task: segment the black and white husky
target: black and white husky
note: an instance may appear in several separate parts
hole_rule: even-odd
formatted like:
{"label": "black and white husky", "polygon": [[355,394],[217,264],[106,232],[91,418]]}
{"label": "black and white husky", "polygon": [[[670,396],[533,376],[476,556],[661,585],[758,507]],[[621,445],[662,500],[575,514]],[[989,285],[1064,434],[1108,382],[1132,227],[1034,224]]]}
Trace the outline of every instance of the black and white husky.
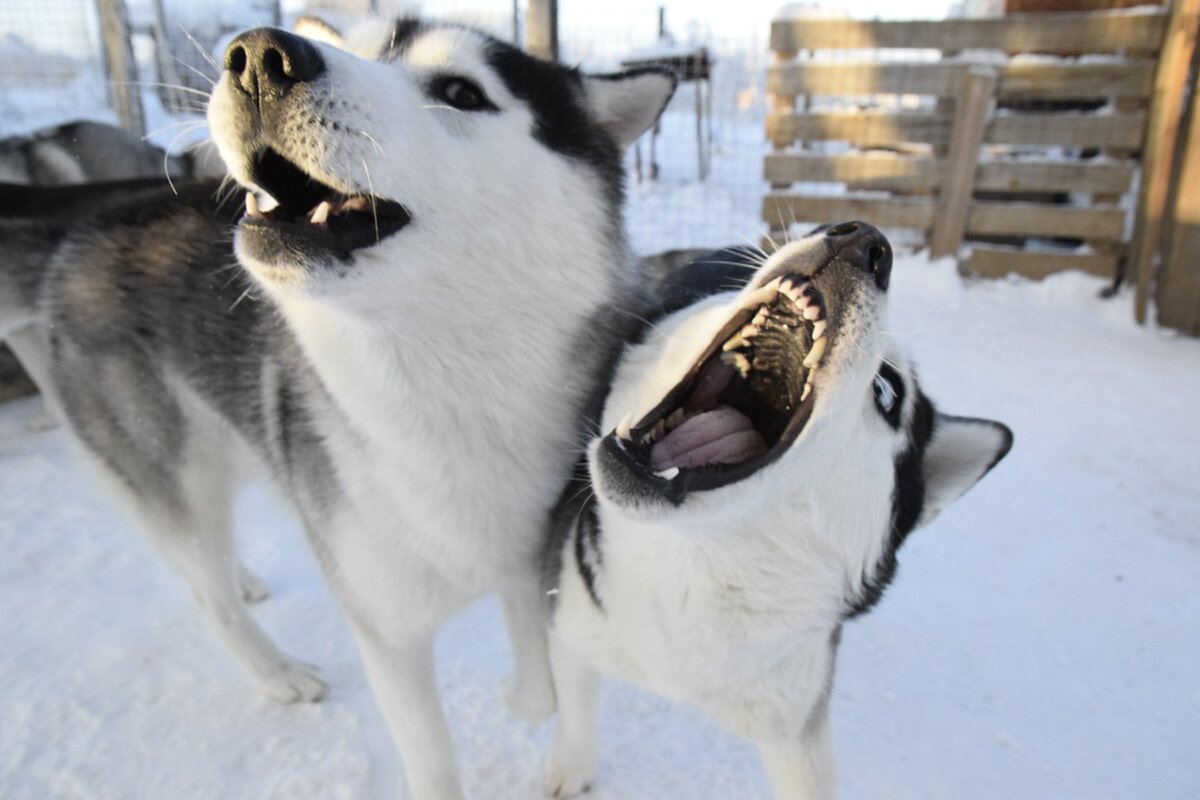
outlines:
{"label": "black and white husky", "polygon": [[0,230],[0,333],[34,324],[47,340],[34,371],[98,472],[187,581],[205,616],[253,681],[272,697],[286,701],[316,700],[326,688],[314,669],[285,655],[265,636],[242,602],[263,592],[231,553],[230,505],[246,464],[263,468],[295,509],[355,633],[369,679],[405,762],[412,797],[451,800],[462,794],[433,672],[433,633],[447,617],[484,593],[500,593],[517,664],[506,697],[516,712],[540,718],[554,711],[540,579],[546,520],[582,443],[583,409],[636,307],[642,282],[627,252],[621,220],[623,150],[656,119],[674,89],[674,76],[652,71],[595,77],[539,60],[473,30],[408,20],[358,30],[337,48],[268,28],[245,33],[232,42],[207,112],[215,142],[231,173],[250,193],[236,227],[207,205],[212,186],[122,197],[93,188],[94,212],[9,221]]}
{"label": "black and white husky", "polygon": [[911,530],[930,521],[992,468],[1011,446],[1011,431],[1001,423],[939,414],[920,389],[907,359],[883,331],[891,262],[888,241],[869,225],[852,222],[826,227],[785,246],[762,264],[730,252],[687,266],[667,280],[662,293],[669,314],[622,356],[604,407],[601,430],[555,515],[560,543],[551,561],[555,602],[551,646],[560,717],[545,776],[547,794],[568,797],[589,785],[596,765],[596,669],[705,710],[732,731],[756,743],[778,799],[831,798],[835,788],[828,708],[841,627],[874,604],[895,572],[897,550]]}

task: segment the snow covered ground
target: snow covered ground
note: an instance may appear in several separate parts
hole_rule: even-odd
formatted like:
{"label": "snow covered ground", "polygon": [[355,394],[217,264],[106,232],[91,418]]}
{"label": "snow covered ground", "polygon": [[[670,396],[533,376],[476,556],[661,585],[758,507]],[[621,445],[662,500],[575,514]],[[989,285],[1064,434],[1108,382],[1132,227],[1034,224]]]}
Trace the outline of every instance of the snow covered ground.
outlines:
{"label": "snow covered ground", "polygon": [[[1128,299],[1097,301],[1098,280],[1067,274],[1039,284],[1006,281],[963,286],[949,263],[908,256],[895,267],[892,329],[917,354],[927,389],[948,411],[995,416],[1016,432],[1015,450],[982,484],[904,547],[899,577],[877,611],[846,629],[833,708],[843,798],[1144,798],[1189,800],[1200,795],[1200,491],[1200,427],[1193,422],[1200,390],[1200,343],[1131,324]],[[317,706],[280,707],[257,697],[203,627],[180,582],[93,489],[71,456],[63,432],[31,433],[24,427],[36,404],[27,402],[0,408],[0,797],[14,800],[188,798],[279,800],[390,798],[400,775],[346,628],[293,524],[267,495],[251,492],[240,505],[240,530],[247,559],[274,591],[256,613],[293,654],[320,665],[332,685],[329,699]],[[644,798],[765,798],[767,790],[753,751],[693,712],[624,686],[606,686],[597,800]],[[453,621],[439,638],[439,674],[469,795],[480,800],[536,799],[538,769],[550,730],[508,718],[494,690],[510,664],[496,603],[485,600]]]}

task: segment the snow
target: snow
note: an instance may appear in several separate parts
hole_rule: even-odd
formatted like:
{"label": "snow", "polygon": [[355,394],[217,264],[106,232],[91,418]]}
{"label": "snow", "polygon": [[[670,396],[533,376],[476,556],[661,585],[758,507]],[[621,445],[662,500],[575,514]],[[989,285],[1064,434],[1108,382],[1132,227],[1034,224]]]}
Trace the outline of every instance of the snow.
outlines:
{"label": "snow", "polygon": [[[917,254],[896,263],[891,329],[917,354],[926,387],[947,411],[995,416],[1016,432],[1015,450],[982,484],[904,547],[899,577],[876,612],[846,628],[833,709],[842,794],[847,798],[1195,798],[1200,785],[1195,758],[1200,702],[1195,670],[1200,650],[1200,466],[1200,427],[1189,423],[1200,391],[1200,343],[1131,323],[1128,296],[1097,300],[1100,281],[1071,273],[1034,284],[1015,280],[963,285],[949,262],[928,263]],[[279,707],[256,696],[204,628],[179,581],[95,491],[71,455],[63,432],[31,433],[24,426],[37,404],[28,400],[0,409],[0,652],[0,794],[9,798],[387,798],[400,773],[344,624],[292,522],[264,492],[249,492],[238,509],[245,556],[274,592],[256,614],[292,653],[321,665],[333,689],[317,707]],[[603,703],[602,760],[595,798],[764,798],[767,790],[752,749],[692,712],[625,686],[607,685]],[[536,798],[538,768],[550,730],[506,717],[494,689],[510,665],[496,603],[488,599],[456,618],[439,637],[439,677],[471,798]]]}

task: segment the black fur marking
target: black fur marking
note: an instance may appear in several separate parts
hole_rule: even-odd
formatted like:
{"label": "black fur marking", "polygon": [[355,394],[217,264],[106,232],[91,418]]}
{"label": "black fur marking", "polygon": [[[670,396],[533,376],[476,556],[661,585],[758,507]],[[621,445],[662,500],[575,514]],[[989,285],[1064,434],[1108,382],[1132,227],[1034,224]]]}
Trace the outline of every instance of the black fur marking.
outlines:
{"label": "black fur marking", "polygon": [[600,546],[600,529],[594,496],[591,496],[580,511],[577,521],[574,539],[574,552],[577,568],[592,600],[599,610],[604,610],[596,588],[596,568],[603,566],[603,556]]}
{"label": "black fur marking", "polygon": [[764,261],[763,256],[748,246],[732,246],[707,253],[668,274],[659,286],[656,293],[661,306],[660,317],[689,306],[710,296],[724,292],[741,290],[755,276],[755,271]]}
{"label": "black fur marking", "polygon": [[380,60],[394,60],[402,56],[413,40],[423,29],[423,25],[417,18],[405,17],[396,21],[386,49],[382,55]]}
{"label": "black fur marking", "polygon": [[596,125],[583,101],[583,80],[579,71],[533,57],[514,47],[498,40],[489,40],[487,47],[487,58],[511,94],[527,104],[534,114],[534,137],[550,149],[588,164],[602,179],[610,202],[618,209],[623,202],[623,172],[620,153],[616,144],[606,131]]}
{"label": "black fur marking", "polygon": [[896,462],[893,501],[892,529],[889,539],[872,575],[865,581],[862,594],[854,600],[846,615],[848,619],[866,613],[878,602],[895,575],[898,565],[896,554],[906,538],[916,525],[924,507],[925,487],[923,472],[924,455],[934,431],[935,417],[933,406],[926,396],[918,391],[915,398],[908,445]]}

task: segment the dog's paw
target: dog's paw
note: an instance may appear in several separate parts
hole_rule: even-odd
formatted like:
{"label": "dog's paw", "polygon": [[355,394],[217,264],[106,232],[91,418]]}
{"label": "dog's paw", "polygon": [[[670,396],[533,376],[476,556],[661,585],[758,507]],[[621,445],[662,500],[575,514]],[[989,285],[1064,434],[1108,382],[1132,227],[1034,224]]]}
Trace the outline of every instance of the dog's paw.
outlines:
{"label": "dog's paw", "polygon": [[533,723],[541,722],[549,718],[556,711],[556,698],[551,680],[535,681],[520,681],[515,673],[505,678],[500,687],[500,693],[503,701],[510,713],[523,720]]}
{"label": "dog's paw", "polygon": [[37,412],[26,421],[26,427],[29,432],[38,433],[50,431],[59,427],[59,421],[52,413],[47,406],[43,403]]}
{"label": "dog's paw", "polygon": [[596,763],[595,755],[576,751],[569,748],[561,747],[556,743],[545,765],[543,777],[543,788],[546,796],[552,798],[567,798],[587,792],[591,787],[595,775]]}
{"label": "dog's paw", "polygon": [[279,669],[261,678],[259,682],[263,692],[273,700],[284,704],[319,702],[324,696],[328,687],[320,676],[317,667],[302,662],[289,660],[284,662]]}
{"label": "dog's paw", "polygon": [[256,604],[268,598],[270,593],[266,585],[253,573],[243,565],[238,568],[238,578],[241,597],[248,604]]}

